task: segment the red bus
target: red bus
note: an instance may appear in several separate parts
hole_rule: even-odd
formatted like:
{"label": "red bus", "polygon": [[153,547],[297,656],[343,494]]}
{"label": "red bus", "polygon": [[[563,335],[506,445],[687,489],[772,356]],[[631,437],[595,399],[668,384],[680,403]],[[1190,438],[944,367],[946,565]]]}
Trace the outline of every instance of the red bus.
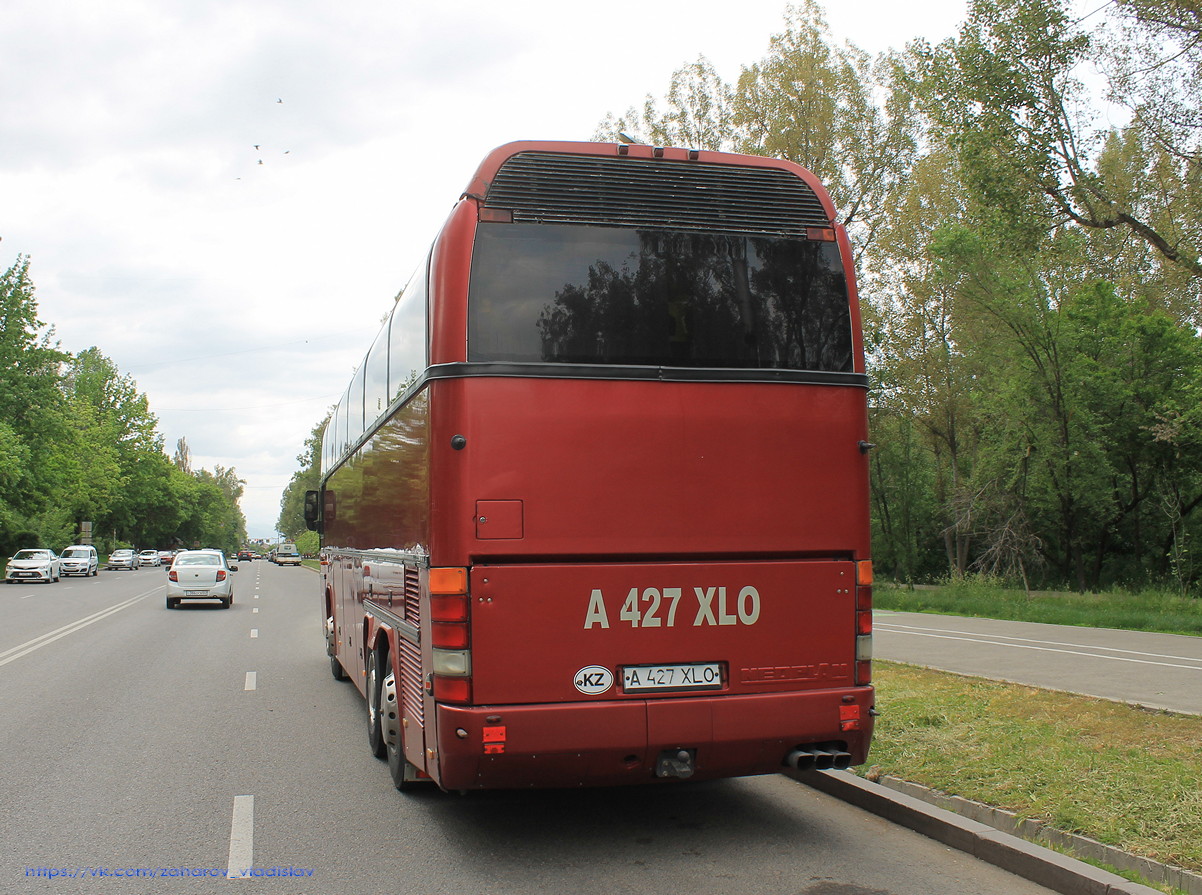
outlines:
{"label": "red bus", "polygon": [[306,520],[322,534],[323,615],[332,672],[354,681],[366,699],[369,744],[401,790],[427,778],[446,790],[623,784],[772,773],[788,767],[844,767],[865,762],[873,726],[866,380],[850,248],[827,193],[812,174],[789,161],[641,145],[525,142],[501,146],[482,162],[360,365],[323,433],[321,490],[307,494]]}

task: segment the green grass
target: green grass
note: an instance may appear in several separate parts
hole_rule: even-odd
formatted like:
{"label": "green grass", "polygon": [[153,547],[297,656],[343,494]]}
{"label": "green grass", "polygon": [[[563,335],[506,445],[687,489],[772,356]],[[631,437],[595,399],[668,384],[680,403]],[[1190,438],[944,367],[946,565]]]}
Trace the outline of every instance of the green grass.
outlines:
{"label": "green grass", "polygon": [[882,773],[1040,820],[1062,831],[1088,836],[1131,853],[1199,872],[1202,864],[1202,718],[1154,712],[1097,699],[989,681],[878,660],[874,665],[880,711],[868,767],[878,766]]}
{"label": "green grass", "polygon": [[1097,594],[1038,592],[1029,597],[1020,589],[1008,589],[988,580],[968,578],[938,586],[912,589],[881,583],[874,588],[874,606],[879,609],[914,612],[925,612],[1067,625],[1202,635],[1202,599],[1155,592],[1130,593],[1119,591]]}

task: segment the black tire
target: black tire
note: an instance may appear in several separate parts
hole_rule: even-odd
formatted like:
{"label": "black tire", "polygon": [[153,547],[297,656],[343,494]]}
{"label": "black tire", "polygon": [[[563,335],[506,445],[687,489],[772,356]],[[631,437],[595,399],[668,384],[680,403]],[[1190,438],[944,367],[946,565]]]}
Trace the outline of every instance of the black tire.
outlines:
{"label": "black tire", "polygon": [[178,608],[179,603],[177,599],[171,598],[166,598],[166,609],[173,610]]}
{"label": "black tire", "polygon": [[368,724],[368,741],[370,750],[375,757],[383,759],[388,755],[381,728],[380,703],[382,682],[380,673],[381,665],[381,657],[379,652],[374,649],[369,652],[366,673],[366,701]]}
{"label": "black tire", "polygon": [[349,679],[335,652],[334,639],[334,623],[332,617],[327,617],[326,624],[326,635],[327,653],[329,658],[331,673],[334,679],[338,681],[344,681]]}
{"label": "black tire", "polygon": [[348,680],[347,674],[336,656],[330,656],[329,659],[331,674],[336,681],[344,681]]}
{"label": "black tire", "polygon": [[224,598],[220,600],[222,609],[229,609],[232,604],[232,597],[230,598]]}

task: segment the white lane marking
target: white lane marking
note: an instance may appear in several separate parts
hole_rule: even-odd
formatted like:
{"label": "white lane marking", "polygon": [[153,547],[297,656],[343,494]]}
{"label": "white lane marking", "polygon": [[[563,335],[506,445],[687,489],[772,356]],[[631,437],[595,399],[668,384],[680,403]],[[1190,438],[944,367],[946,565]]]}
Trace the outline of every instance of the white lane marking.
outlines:
{"label": "white lane marking", "polygon": [[242,879],[251,878],[248,872],[253,865],[253,829],[254,797],[250,795],[234,796],[227,870],[227,879]]}
{"label": "white lane marking", "polygon": [[252,610],[252,614],[256,614],[260,611],[258,607],[254,607]]}
{"label": "white lane marking", "polygon": [[[875,624],[874,629],[898,634],[960,641],[1029,650],[1061,653],[1138,664],[1202,671],[1202,659],[1181,656],[1165,655],[1098,646],[1084,646],[1075,644],[996,635],[974,634],[970,632],[951,631],[890,624]],[[1153,659],[1171,659],[1180,661],[1200,663],[1194,665],[1171,662],[1153,661]],[[1125,653],[1128,655],[1107,655],[1106,653]],[[1148,658],[1132,658],[1128,656],[1144,656]],[[1071,647],[1066,650],[1058,647]]]}
{"label": "white lane marking", "polygon": [[258,638],[259,632],[257,628],[251,629],[250,634],[250,638]]}
{"label": "white lane marking", "polygon": [[244,690],[247,691],[253,691],[257,689],[257,673],[253,671],[246,672]]}
{"label": "white lane marking", "polygon": [[0,653],[0,666],[6,665],[38,649],[105,618],[146,598],[162,588],[155,588],[142,594],[59,628]]}

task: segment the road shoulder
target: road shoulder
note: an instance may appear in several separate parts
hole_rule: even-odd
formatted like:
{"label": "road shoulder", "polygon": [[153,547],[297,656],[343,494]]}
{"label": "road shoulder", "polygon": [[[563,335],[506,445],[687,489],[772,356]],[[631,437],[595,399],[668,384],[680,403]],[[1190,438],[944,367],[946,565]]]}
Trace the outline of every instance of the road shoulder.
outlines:
{"label": "road shoulder", "polygon": [[[791,771],[786,774],[799,782],[849,803],[1055,891],[1073,895],[1160,895],[1159,890],[1139,884],[998,829],[994,826],[937,805],[916,795],[926,788],[907,784],[912,794],[866,780],[846,771]],[[1177,869],[1156,864],[1171,876],[1162,880],[1191,893],[1202,893],[1202,878]],[[1157,879],[1150,866],[1139,871],[1148,879]],[[995,822],[1004,811],[990,815]],[[1104,857],[1098,857],[1116,866],[1120,865]]]}

